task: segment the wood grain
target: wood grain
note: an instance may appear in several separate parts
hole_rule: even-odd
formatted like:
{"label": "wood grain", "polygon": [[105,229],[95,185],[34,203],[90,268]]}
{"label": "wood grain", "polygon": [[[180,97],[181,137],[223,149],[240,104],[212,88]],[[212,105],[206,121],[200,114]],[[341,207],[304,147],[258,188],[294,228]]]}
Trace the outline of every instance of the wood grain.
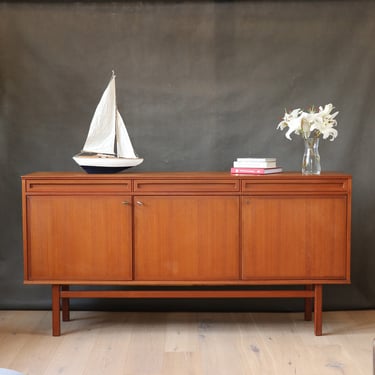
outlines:
{"label": "wood grain", "polygon": [[0,363],[2,367],[14,369],[28,375],[81,374],[87,375],[116,374],[139,375],[208,375],[225,374],[243,375],[272,374],[295,375],[330,375],[334,374],[357,375],[367,375],[373,373],[373,352],[372,345],[375,329],[375,310],[326,312],[324,326],[326,334],[320,337],[311,335],[311,323],[305,322],[301,313],[219,313],[205,312],[181,313],[72,311],[72,322],[63,324],[67,334],[60,337],[49,336],[50,316],[49,311],[0,311]]}
{"label": "wood grain", "polygon": [[134,197],[135,202],[143,202],[139,207],[136,203],[134,208],[135,274],[135,280],[239,280],[239,197],[228,196],[201,197],[197,196],[170,196],[166,197],[152,196]]}
{"label": "wood grain", "polygon": [[28,230],[27,234],[28,242],[28,279],[35,280],[51,279],[56,280],[130,280],[132,276],[132,243],[131,208],[121,203],[132,199],[127,196],[60,196],[33,196],[28,200],[27,207]]}
{"label": "wood grain", "polygon": [[287,197],[281,196],[255,197],[250,196],[242,198],[242,270],[244,279],[296,279],[307,278],[323,280],[331,278],[345,280],[347,267],[347,217],[346,213],[347,201],[345,197]]}

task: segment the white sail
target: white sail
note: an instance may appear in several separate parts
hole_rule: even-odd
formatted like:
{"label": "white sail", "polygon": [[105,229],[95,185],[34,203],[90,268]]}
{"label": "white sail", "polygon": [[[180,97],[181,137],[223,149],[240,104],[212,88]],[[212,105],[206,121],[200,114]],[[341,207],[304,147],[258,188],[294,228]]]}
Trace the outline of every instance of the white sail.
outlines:
{"label": "white sail", "polygon": [[83,150],[84,152],[88,152],[108,154],[114,154],[116,119],[116,111],[117,113],[116,101],[115,76],[113,75],[107,87],[104,92],[95,112],[91,122],[89,132]]}
{"label": "white sail", "polygon": [[129,136],[126,127],[122,118],[118,110],[117,111],[116,131],[117,151],[117,155],[118,157],[127,158],[137,158],[136,154],[135,153]]}

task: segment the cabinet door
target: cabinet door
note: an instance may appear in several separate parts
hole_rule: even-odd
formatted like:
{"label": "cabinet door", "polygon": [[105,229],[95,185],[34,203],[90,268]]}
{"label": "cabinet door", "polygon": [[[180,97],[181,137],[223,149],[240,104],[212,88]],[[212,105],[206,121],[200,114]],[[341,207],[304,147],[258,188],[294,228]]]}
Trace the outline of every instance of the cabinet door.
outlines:
{"label": "cabinet door", "polygon": [[135,279],[140,280],[194,280],[198,281],[207,280],[231,280],[239,278],[239,198],[230,196],[137,196],[135,200],[134,218],[135,238]]}
{"label": "cabinet door", "polygon": [[348,252],[347,245],[347,203],[345,197],[243,197],[242,206],[242,278],[247,279],[270,279],[274,280],[297,279],[344,279],[350,277],[347,273]]}
{"label": "cabinet door", "polygon": [[77,281],[109,281],[128,280],[132,278],[131,225],[131,212],[130,197],[88,196],[30,196],[27,205],[28,245],[27,249],[28,259],[28,280]]}

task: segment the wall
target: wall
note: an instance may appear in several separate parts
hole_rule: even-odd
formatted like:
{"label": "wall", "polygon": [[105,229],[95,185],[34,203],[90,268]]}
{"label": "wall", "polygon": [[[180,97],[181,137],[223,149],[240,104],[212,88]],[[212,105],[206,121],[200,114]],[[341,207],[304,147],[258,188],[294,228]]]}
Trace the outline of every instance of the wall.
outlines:
{"label": "wall", "polygon": [[[49,287],[22,285],[22,248],[20,175],[39,170],[79,170],[71,158],[83,145],[94,110],[114,68],[117,76],[118,106],[124,117],[136,151],[145,161],[136,171],[213,170],[227,171],[237,156],[275,156],[284,170],[299,170],[303,149],[302,141],[296,136],[289,142],[276,127],[286,109],[303,108],[332,102],[339,111],[338,126],[339,136],[334,142],[322,141],[320,147],[323,169],[352,173],[353,179],[352,286],[329,286],[325,290],[324,308],[375,308],[375,209],[373,169],[375,132],[375,49],[372,44],[375,33],[375,3],[371,1],[197,1],[104,2],[45,1],[41,2],[0,2],[0,191],[1,210],[0,227],[0,308],[47,308],[50,302]],[[159,301],[156,308],[280,309],[278,301],[238,301],[228,306],[225,301],[214,301],[208,306],[194,305],[193,301],[178,301],[172,306]],[[133,301],[124,308],[155,308],[153,301]],[[90,308],[109,306],[110,302],[88,301]],[[296,303],[282,308],[300,308]]]}

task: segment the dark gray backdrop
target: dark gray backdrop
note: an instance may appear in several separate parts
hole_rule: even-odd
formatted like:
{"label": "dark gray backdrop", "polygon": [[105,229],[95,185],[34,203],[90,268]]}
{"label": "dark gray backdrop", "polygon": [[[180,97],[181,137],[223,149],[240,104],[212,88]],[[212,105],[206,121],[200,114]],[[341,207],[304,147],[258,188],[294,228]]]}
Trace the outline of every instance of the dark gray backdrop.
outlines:
{"label": "dark gray backdrop", "polygon": [[[47,308],[50,302],[50,289],[45,286],[26,286],[22,285],[21,175],[34,171],[79,171],[70,157],[82,148],[93,112],[114,68],[117,74],[118,104],[138,153],[146,162],[132,171],[218,170],[227,172],[237,156],[275,156],[284,170],[299,170],[303,149],[302,141],[296,136],[289,142],[276,127],[285,109],[333,103],[339,112],[338,125],[339,136],[334,142],[322,141],[320,148],[323,170],[341,171],[353,174],[352,285],[325,287],[324,308],[375,308],[375,234],[374,179],[375,131],[375,3],[371,1],[268,1],[104,2],[45,1],[41,2],[0,2],[0,203],[0,308]],[[130,302],[86,301],[78,307],[160,308],[257,309],[278,309],[301,308],[297,303],[281,305],[279,301],[213,301],[209,303],[193,301],[136,301]]]}

